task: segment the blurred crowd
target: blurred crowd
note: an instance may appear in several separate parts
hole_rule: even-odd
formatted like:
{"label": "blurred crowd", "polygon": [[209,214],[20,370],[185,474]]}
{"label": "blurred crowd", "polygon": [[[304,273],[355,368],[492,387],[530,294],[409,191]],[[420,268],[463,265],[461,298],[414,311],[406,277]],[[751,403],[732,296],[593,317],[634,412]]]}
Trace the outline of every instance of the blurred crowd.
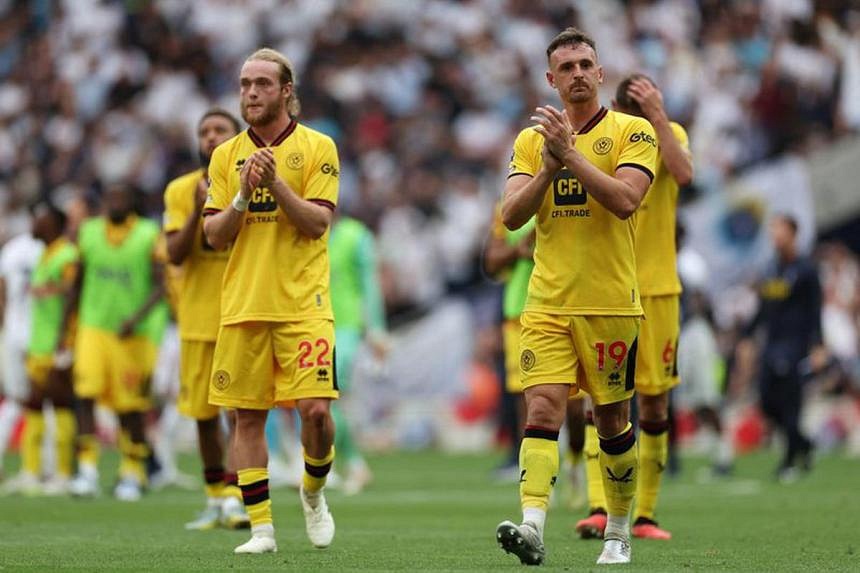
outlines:
{"label": "blurred crowd", "polygon": [[[718,192],[726,180],[745,168],[789,150],[804,152],[860,130],[860,5],[851,0],[425,0],[155,0],[0,0],[0,243],[28,229],[27,205],[40,195],[50,195],[73,215],[95,204],[100,188],[115,180],[131,181],[141,192],[143,212],[159,217],[163,189],[168,180],[197,166],[193,128],[212,103],[238,111],[237,74],[244,57],[265,44],[285,52],[296,64],[302,121],[336,139],[341,159],[340,208],[366,221],[378,235],[385,303],[393,325],[420,316],[451,294],[466,293],[480,324],[494,321],[497,292],[482,279],[479,261],[515,133],[527,124],[531,108],[555,99],[545,80],[545,45],[562,28],[575,24],[595,37],[605,73],[603,104],[608,105],[618,81],[633,70],[648,73],[662,90],[668,115],[688,128],[696,167],[695,188],[701,193]],[[825,318],[836,350],[856,362],[859,306],[857,257],[837,245],[820,250],[826,303]]]}

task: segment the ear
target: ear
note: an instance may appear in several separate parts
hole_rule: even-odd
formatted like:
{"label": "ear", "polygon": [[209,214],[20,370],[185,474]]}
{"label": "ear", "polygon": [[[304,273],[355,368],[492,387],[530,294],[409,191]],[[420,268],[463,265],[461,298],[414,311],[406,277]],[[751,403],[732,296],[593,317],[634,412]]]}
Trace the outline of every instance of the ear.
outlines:
{"label": "ear", "polygon": [[546,78],[549,85],[554,89],[556,88],[554,77],[553,73],[551,71],[547,71],[546,74]]}
{"label": "ear", "polygon": [[602,66],[598,66],[598,84],[602,84],[604,80],[604,70]]}

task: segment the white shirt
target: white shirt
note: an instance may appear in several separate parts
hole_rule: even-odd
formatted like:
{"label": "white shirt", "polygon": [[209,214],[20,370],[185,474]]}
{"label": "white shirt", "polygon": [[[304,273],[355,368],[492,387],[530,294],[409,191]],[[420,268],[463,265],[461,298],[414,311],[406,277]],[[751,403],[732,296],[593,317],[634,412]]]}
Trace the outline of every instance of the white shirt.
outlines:
{"label": "white shirt", "polygon": [[7,344],[26,345],[29,337],[31,315],[30,310],[31,297],[29,291],[31,275],[41,256],[44,246],[41,242],[33,238],[28,232],[14,237],[5,244],[0,251],[0,273],[6,285],[6,293],[4,327],[4,337]]}

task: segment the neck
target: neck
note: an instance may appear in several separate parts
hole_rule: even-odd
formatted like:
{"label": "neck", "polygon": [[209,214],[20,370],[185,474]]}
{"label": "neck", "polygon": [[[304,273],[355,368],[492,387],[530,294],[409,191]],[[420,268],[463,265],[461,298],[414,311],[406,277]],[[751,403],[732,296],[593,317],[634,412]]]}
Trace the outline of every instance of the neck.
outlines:
{"label": "neck", "polygon": [[255,134],[267,144],[269,144],[273,141],[285,130],[292,120],[288,114],[283,113],[276,119],[265,125],[251,127]]}
{"label": "neck", "polygon": [[598,111],[601,107],[599,102],[596,98],[587,102],[579,103],[573,103],[565,102],[565,109],[570,119],[575,132],[579,132]]}
{"label": "neck", "polygon": [[780,252],[779,256],[781,263],[790,263],[794,261],[797,257],[797,252],[795,248],[788,248]]}

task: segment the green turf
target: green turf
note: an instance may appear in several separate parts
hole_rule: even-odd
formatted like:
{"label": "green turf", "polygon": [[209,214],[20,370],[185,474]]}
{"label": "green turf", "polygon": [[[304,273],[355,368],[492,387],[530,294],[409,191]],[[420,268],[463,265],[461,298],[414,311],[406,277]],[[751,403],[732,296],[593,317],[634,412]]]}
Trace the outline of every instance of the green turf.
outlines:
{"label": "green turf", "polygon": [[[172,490],[151,494],[138,504],[122,504],[107,496],[94,500],[0,497],[0,571],[207,571],[482,570],[520,570],[518,560],[496,548],[493,529],[502,518],[519,518],[516,485],[491,484],[488,471],[496,459],[490,456],[454,457],[433,453],[403,453],[370,459],[377,480],[363,495],[347,498],[334,491],[328,497],[337,523],[337,536],[330,550],[314,550],[306,539],[297,494],[285,488],[272,492],[280,553],[260,556],[233,556],[232,548],[247,539],[247,531],[184,532],[182,525],[202,507],[200,493]],[[820,460],[813,474],[789,486],[773,484],[769,479],[773,459],[762,454],[740,458],[733,478],[704,484],[698,482],[700,463],[688,461],[680,477],[666,482],[659,509],[660,522],[675,534],[671,542],[633,541],[633,564],[623,571],[860,571],[860,461],[828,456]],[[594,571],[600,542],[575,540],[570,533],[579,514],[557,507],[551,510],[546,537],[548,552],[546,569],[561,571]]]}

